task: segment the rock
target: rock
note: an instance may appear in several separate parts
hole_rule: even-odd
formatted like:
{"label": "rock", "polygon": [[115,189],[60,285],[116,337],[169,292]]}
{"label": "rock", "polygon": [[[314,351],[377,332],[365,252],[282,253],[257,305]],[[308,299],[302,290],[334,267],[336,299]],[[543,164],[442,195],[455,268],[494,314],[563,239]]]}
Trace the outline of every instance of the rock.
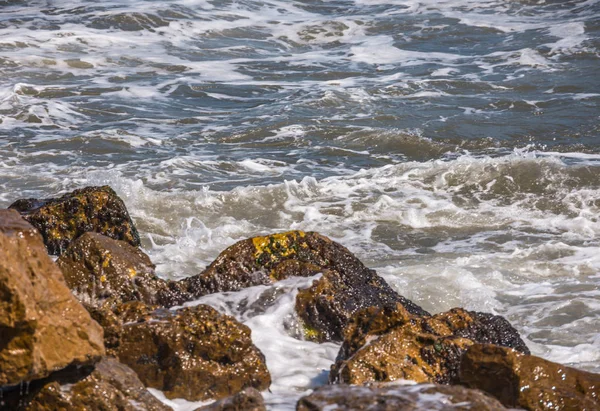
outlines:
{"label": "rock", "polygon": [[150,313],[139,321],[124,324],[121,332],[119,345],[115,351],[120,361],[134,369],[145,385],[163,391],[168,398],[183,398],[193,401],[224,398],[249,387],[263,390],[269,387],[271,380],[262,353],[252,344],[250,329],[233,318],[219,313],[209,306],[200,305],[172,311],[161,309]]}
{"label": "rock", "polygon": [[428,382],[447,384],[455,382],[462,354],[470,346],[482,340],[486,342],[490,341],[496,344],[509,344],[513,347],[528,353],[527,348],[515,330],[502,317],[468,311],[458,308],[432,316],[414,316],[399,303],[394,309],[388,307],[380,308],[372,307],[363,311],[356,316],[352,324],[347,328],[344,341],[330,375],[330,382],[336,383],[363,384],[373,382],[386,382],[404,379],[421,383]]}
{"label": "rock", "polygon": [[482,392],[458,386],[449,386],[428,384],[408,385],[386,385],[370,386],[331,385],[321,387],[311,394],[300,399],[296,406],[297,411],[340,411],[363,410],[391,411],[448,410],[498,411],[507,410],[498,401]]}
{"label": "rock", "polygon": [[25,388],[17,392],[7,393],[3,398],[5,407],[18,411],[89,410],[120,411],[165,411],[172,410],[147,391],[133,370],[112,358],[105,357],[94,367],[71,368],[52,374],[49,378],[35,381]]}
{"label": "rock", "polygon": [[485,344],[477,344],[469,348],[463,355],[459,372],[459,382],[467,386],[483,390],[497,398],[507,407],[519,407],[528,410],[600,410],[600,374],[594,374],[551,362],[535,356],[526,355],[507,348]]}
{"label": "rock", "polygon": [[362,264],[346,249],[340,245],[314,232],[292,231],[265,236],[251,238],[240,241],[224,250],[210,266],[200,274],[183,280],[187,285],[188,291],[195,297],[217,292],[234,291],[253,286],[275,282],[291,276],[311,276],[329,267],[347,264]]}
{"label": "rock", "polygon": [[88,187],[66,194],[59,198],[41,199],[21,199],[13,203],[9,208],[16,210],[41,233],[45,244],[50,254],[61,254],[72,241],[84,233],[90,231],[100,233],[112,238],[125,241],[134,246],[140,246],[140,238],[123,202],[109,186]]}
{"label": "rock", "polygon": [[65,283],[61,272],[48,255],[39,233],[14,210],[0,210],[0,386],[17,384],[21,382],[42,378],[57,370],[72,364],[82,365],[95,363],[104,353],[102,329],[72,295]]}
{"label": "rock", "polygon": [[198,408],[194,411],[266,411],[266,409],[263,398],[260,392],[254,388],[247,388],[232,396],[215,402],[209,405]]}
{"label": "rock", "polygon": [[132,301],[121,304],[115,304],[110,300],[101,307],[86,306],[92,318],[100,324],[104,330],[104,342],[107,354],[113,356],[117,356],[117,352],[120,345],[125,323],[129,324],[151,320],[153,312],[162,307],[156,306],[151,306],[139,301]]}
{"label": "rock", "polygon": [[109,300],[114,304],[118,304],[129,301],[141,301],[147,304],[168,307],[181,304],[189,299],[188,295],[182,290],[177,282],[162,280],[155,275],[154,266],[147,255],[137,248],[123,241],[115,240],[97,233],[87,232],[73,241],[62,255],[57,259],[57,265],[61,268],[68,286],[86,306],[101,307]]}
{"label": "rock", "polygon": [[312,287],[299,293],[296,305],[297,311],[305,326],[305,334],[307,338],[318,341],[342,340],[343,330],[353,315],[362,308],[373,306],[394,305],[401,302],[411,313],[422,315],[429,314],[410,301],[399,295],[374,271],[369,269],[346,248],[322,235],[313,232],[291,231],[262,237],[255,237],[238,242],[227,249],[202,273],[181,281],[189,294],[196,297],[215,292],[234,291],[247,287],[272,283],[291,276],[310,276],[323,272],[323,277],[314,283]]}
{"label": "rock", "polygon": [[343,340],[344,331],[355,314],[361,310],[369,307],[386,308],[395,307],[399,302],[408,312],[419,315],[428,315],[428,313],[415,304],[401,296],[391,289],[387,283],[373,271],[363,266],[358,266],[355,271],[347,271],[343,273],[333,270],[326,270],[320,279],[313,282],[312,286],[307,289],[301,290],[297,293],[295,308],[305,327],[305,335],[308,339],[321,342],[328,341],[339,341]]}

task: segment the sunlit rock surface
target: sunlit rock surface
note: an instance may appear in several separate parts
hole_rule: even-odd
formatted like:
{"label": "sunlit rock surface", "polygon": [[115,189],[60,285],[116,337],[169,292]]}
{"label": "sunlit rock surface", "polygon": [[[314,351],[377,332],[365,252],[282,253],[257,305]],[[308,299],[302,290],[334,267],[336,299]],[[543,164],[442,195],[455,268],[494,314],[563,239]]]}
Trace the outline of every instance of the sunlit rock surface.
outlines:
{"label": "sunlit rock surface", "polygon": [[497,344],[510,346],[528,353],[529,351],[514,328],[504,318],[486,314],[471,312],[458,308],[432,316],[415,316],[408,312],[402,305],[398,304],[394,309],[382,309],[372,308],[362,311],[348,328],[341,348],[330,374],[330,382],[339,383],[362,384],[372,382],[386,382],[404,379],[418,382],[453,383],[456,379],[462,353],[470,346],[481,340]]}
{"label": "sunlit rock surface", "polygon": [[100,187],[88,187],[68,193],[58,198],[40,199],[19,199],[8,207],[16,210],[41,233],[45,244],[50,254],[61,254],[72,241],[84,233],[91,231],[101,233],[109,237],[125,241],[135,246],[140,246],[139,234],[132,221],[124,203],[108,185]]}
{"label": "sunlit rock surface", "polygon": [[168,307],[180,304],[188,299],[187,294],[181,290],[178,282],[166,281],[156,276],[155,267],[148,256],[139,249],[123,241],[112,239],[98,233],[87,232],[71,243],[67,249],[57,260],[57,264],[61,269],[68,285],[78,298],[88,306],[98,308],[109,302],[117,304],[129,301],[141,301],[148,304]]}
{"label": "sunlit rock surface", "polygon": [[483,390],[496,397],[506,406],[523,408],[527,410],[600,410],[600,374],[594,374],[545,360],[536,356],[525,355],[507,348],[491,345],[478,344],[469,348],[464,355],[460,365],[459,382],[467,386]]}
{"label": "sunlit rock surface", "polygon": [[183,398],[194,401],[227,397],[249,387],[265,390],[269,387],[271,380],[263,355],[252,343],[250,329],[236,321],[233,317],[221,314],[209,306],[200,305],[172,311],[163,309],[150,312],[142,316],[143,310],[136,309],[138,321],[123,323],[118,346],[114,350],[115,356],[135,370],[145,385],[162,390],[168,398]]}
{"label": "sunlit rock surface", "polygon": [[52,372],[72,364],[82,365],[96,362],[104,354],[103,333],[101,328],[75,298],[66,285],[61,272],[48,255],[39,233],[14,210],[0,210],[0,386],[18,384],[22,382],[45,377]]}

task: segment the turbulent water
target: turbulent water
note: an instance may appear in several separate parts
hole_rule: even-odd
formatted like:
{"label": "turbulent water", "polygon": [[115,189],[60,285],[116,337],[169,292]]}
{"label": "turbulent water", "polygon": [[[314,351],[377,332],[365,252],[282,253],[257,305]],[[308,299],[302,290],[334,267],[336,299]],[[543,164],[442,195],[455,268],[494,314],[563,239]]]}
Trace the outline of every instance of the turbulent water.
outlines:
{"label": "turbulent water", "polygon": [[[253,1],[198,0],[140,1],[0,0],[0,207],[22,197],[47,197],[87,185],[109,184],[122,196],[142,233],[144,246],[164,278],[180,278],[198,273],[226,247],[245,237],[291,229],[316,230],[342,243],[383,276],[399,292],[434,313],[458,306],[505,315],[519,330],[535,355],[600,373],[600,1],[456,0]],[[292,307],[296,289],[310,285],[311,279],[290,279],[278,284],[206,297],[200,300],[238,317],[253,329],[253,340],[265,354],[275,384],[265,396],[271,410],[293,409],[297,397],[324,382],[339,346],[301,341]],[[172,402],[182,411],[197,406],[181,400]]]}

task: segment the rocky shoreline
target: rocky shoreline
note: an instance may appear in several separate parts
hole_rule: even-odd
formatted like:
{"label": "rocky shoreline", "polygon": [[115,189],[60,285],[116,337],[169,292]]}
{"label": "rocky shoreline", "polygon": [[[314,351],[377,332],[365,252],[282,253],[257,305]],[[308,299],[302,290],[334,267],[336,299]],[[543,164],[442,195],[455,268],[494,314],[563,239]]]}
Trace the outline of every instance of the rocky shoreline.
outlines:
{"label": "rocky shoreline", "polygon": [[[166,281],[157,276],[150,258],[139,249],[140,238],[123,202],[110,187],[87,187],[53,199],[20,199],[0,214],[0,408],[10,410],[100,409],[111,410],[170,410],[145,389],[149,387],[161,390],[167,398],[184,398],[192,401],[217,400],[199,410],[265,410],[260,391],[267,390],[272,381],[263,353],[253,344],[250,328],[206,305],[178,308],[184,303],[215,292],[236,291],[252,286],[274,283],[293,276],[309,277],[321,273],[311,286],[297,293],[295,308],[305,339],[320,342],[334,341],[343,343],[329,375],[329,383],[297,402],[297,410],[406,409],[500,410],[514,407],[529,410],[600,410],[600,376],[533,357],[518,333],[504,317],[456,308],[433,316],[392,289],[375,271],[368,268],[343,246],[315,232],[292,231],[242,240],[223,251],[204,271],[179,281]],[[406,379],[417,385],[397,385]]]}

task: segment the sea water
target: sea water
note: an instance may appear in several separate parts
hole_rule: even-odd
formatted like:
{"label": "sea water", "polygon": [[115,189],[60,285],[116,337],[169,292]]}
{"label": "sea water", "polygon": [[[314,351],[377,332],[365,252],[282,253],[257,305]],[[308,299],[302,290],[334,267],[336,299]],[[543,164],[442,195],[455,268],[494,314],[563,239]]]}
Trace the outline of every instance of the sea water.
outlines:
{"label": "sea water", "polygon": [[[315,230],[343,244],[387,280],[396,291],[434,313],[458,306],[503,315],[517,328],[535,355],[600,373],[600,1],[512,0],[376,0],[332,1],[108,0],[103,2],[54,0],[0,0],[0,206],[5,207],[18,198],[52,196],[88,185],[111,185],[124,200],[141,232],[143,245],[163,278],[178,279],[197,274],[228,246],[247,237],[292,229]],[[252,339],[265,355],[274,383],[265,397],[270,410],[293,409],[297,399],[323,383],[340,345],[304,342],[293,309],[295,293],[315,279],[291,278],[280,283],[207,296],[188,304],[206,303],[238,318],[252,329]],[[179,410],[193,409],[199,404],[169,399],[152,391]]]}

